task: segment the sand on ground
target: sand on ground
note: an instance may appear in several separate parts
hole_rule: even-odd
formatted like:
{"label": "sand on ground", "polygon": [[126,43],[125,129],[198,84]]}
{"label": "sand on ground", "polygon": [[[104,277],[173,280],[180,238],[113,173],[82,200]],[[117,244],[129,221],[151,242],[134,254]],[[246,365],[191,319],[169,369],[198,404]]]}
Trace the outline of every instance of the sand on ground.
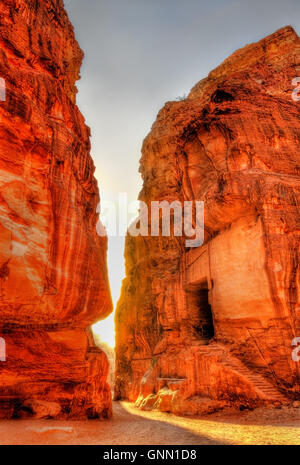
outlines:
{"label": "sand on ground", "polygon": [[125,402],[114,402],[114,417],[109,420],[64,421],[56,420],[36,420],[32,419],[14,420],[0,420],[0,445],[7,445],[150,445],[175,445],[242,444],[264,445],[279,444],[290,445],[295,444],[300,446],[300,409],[290,409],[286,407],[279,409],[257,409],[253,411],[229,411],[199,418],[182,417],[160,412],[146,412],[136,409],[132,404]]}

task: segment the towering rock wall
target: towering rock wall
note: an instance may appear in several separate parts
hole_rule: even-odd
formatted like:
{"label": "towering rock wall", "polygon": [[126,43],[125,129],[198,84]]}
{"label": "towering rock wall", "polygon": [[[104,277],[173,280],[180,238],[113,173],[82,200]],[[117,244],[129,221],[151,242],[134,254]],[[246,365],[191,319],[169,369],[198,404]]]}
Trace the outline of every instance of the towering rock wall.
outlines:
{"label": "towering rock wall", "polygon": [[0,362],[0,417],[17,417],[28,415],[64,417],[108,417],[111,411],[110,389],[106,383],[108,364],[105,354],[94,346],[90,325],[110,314],[112,307],[106,268],[106,238],[99,238],[96,232],[98,193],[90,151],[90,131],[76,105],[76,83],[83,55],[77,43],[62,0],[5,0],[0,2],[0,76],[6,83],[6,100],[0,102],[0,335],[6,343],[6,362]]}
{"label": "towering rock wall", "polygon": [[299,398],[299,364],[291,358],[293,337],[300,336],[299,270],[300,103],[292,101],[292,81],[300,72],[300,39],[291,27],[287,27],[256,43],[237,51],[195,86],[184,101],[168,102],[159,113],[150,133],[144,141],[140,168],[144,184],[139,198],[149,205],[152,200],[203,200],[205,207],[205,242],[201,247],[186,249],[184,237],[126,237],[126,274],[116,314],[117,352],[116,369],[116,397],[130,399],[142,407],[184,413],[201,413],[230,404],[254,406],[266,403],[276,404]]}

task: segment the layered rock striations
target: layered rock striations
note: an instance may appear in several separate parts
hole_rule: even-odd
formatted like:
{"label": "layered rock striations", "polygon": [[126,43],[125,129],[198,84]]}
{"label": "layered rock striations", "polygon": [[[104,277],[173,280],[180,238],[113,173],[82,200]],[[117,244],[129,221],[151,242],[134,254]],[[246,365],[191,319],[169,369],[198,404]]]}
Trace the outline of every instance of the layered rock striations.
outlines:
{"label": "layered rock striations", "polygon": [[90,153],[90,131],[76,105],[76,83],[83,55],[77,43],[62,0],[6,0],[0,3],[0,77],[5,80],[6,100],[0,102],[0,335],[6,343],[6,362],[0,362],[0,416],[5,418],[32,415],[43,417],[108,417],[111,412],[110,390],[106,382],[108,364],[105,354],[94,346],[90,325],[110,314],[112,307],[106,268],[106,239],[98,236],[96,230],[99,195]]}
{"label": "layered rock striations", "polygon": [[143,188],[139,197],[150,206],[151,201],[204,200],[205,224],[205,238],[203,246],[187,249],[184,237],[127,237],[125,250],[126,274],[116,314],[116,397],[134,401],[143,408],[152,408],[181,413],[201,413],[232,404],[249,407],[270,403],[274,405],[299,399],[299,362],[292,360],[292,339],[300,335],[299,268],[300,104],[292,100],[292,80],[300,73],[300,39],[291,27],[286,27],[258,42],[238,50],[195,86],[185,100],[165,103],[143,145],[140,169],[143,179]]}

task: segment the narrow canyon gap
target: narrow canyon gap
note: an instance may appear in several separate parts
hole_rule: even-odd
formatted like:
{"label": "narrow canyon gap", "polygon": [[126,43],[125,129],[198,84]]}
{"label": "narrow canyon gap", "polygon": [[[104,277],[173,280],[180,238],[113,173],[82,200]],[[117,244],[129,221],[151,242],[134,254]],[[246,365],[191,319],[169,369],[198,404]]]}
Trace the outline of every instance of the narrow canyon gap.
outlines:
{"label": "narrow canyon gap", "polygon": [[139,198],[150,206],[151,201],[180,201],[203,200],[205,207],[205,240],[202,247],[186,249],[184,237],[127,237],[125,250],[126,274],[116,312],[116,399],[129,399],[142,408],[189,414],[209,413],[229,405],[252,408],[264,404],[280,405],[300,398],[299,364],[292,360],[292,339],[300,334],[299,269],[300,104],[292,100],[292,80],[300,73],[300,39],[291,27],[285,27],[257,43],[248,45],[234,53],[192,89],[187,98],[182,101],[166,102],[143,145],[140,169],[143,179],[143,187]]}
{"label": "narrow canyon gap", "polygon": [[0,335],[6,341],[6,361],[0,363],[0,418],[13,418],[30,416],[64,418],[108,418],[111,414],[111,393],[106,381],[108,364],[105,354],[95,346],[90,326],[110,314],[112,310],[106,263],[107,240],[98,236],[96,230],[99,195],[94,173],[94,165],[90,155],[90,131],[76,105],[76,86],[83,55],[77,43],[62,1],[8,0],[0,3],[0,75],[6,83],[6,100],[0,103]]}
{"label": "narrow canyon gap", "polygon": [[[126,274],[116,314],[117,358],[115,393],[117,399],[129,399],[142,408],[189,414],[209,413],[230,404],[253,407],[270,403],[275,405],[299,398],[299,366],[291,358],[291,340],[299,334],[299,176],[300,108],[291,98],[291,81],[299,74],[300,40],[292,28],[286,27],[263,40],[237,51],[206,78],[196,85],[185,100],[166,103],[143,146],[141,169],[144,184],[139,198],[148,204],[154,200],[203,200],[205,204],[205,244],[197,249],[186,249],[183,237],[126,237]],[[108,363],[106,356],[94,343],[90,326],[112,312],[106,262],[107,239],[96,234],[99,194],[90,153],[90,131],[76,105],[76,82],[83,56],[61,0],[7,0],[0,5],[0,77],[6,81],[6,99],[0,103],[0,335],[5,343],[5,361],[0,363],[0,418],[108,418],[111,414],[111,393],[107,383]]]}

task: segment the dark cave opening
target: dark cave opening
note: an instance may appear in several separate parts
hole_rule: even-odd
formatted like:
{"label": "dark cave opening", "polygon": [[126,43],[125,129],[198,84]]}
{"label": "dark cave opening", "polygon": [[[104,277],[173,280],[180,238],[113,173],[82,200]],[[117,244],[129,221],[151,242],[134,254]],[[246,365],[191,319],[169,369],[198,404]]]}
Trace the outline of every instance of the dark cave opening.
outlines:
{"label": "dark cave opening", "polygon": [[198,286],[191,289],[187,290],[187,302],[189,313],[191,317],[191,321],[194,331],[195,335],[202,340],[204,344],[207,344],[209,340],[213,338],[215,334],[212,309],[209,300],[209,291],[208,286],[206,282]]}

